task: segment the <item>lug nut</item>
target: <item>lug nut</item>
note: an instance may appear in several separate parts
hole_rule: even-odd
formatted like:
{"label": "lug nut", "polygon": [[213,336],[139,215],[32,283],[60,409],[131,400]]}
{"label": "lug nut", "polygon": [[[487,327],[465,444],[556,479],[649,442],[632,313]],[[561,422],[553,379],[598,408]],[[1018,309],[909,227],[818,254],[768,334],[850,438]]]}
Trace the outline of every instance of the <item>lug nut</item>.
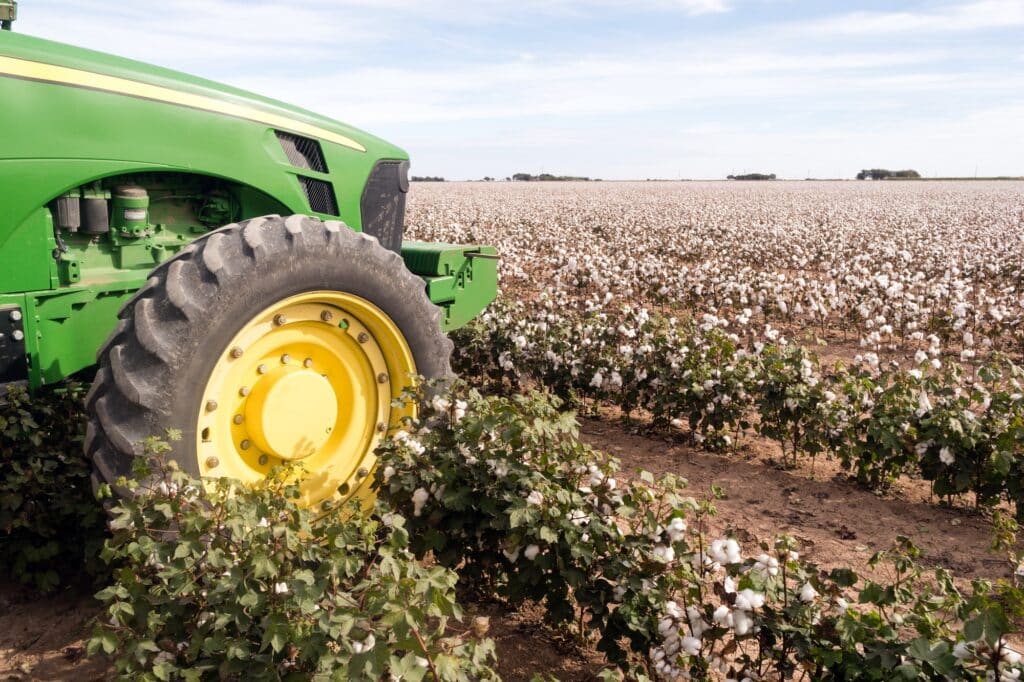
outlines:
{"label": "lug nut", "polygon": [[247,440],[242,440],[240,444],[240,448],[243,450],[247,450],[249,449],[251,445],[250,441],[246,439]]}
{"label": "lug nut", "polygon": [[291,362],[291,358],[289,354],[283,354],[281,357],[281,363],[284,364],[288,364]]}
{"label": "lug nut", "polygon": [[264,364],[262,364],[258,366],[257,370],[258,374],[266,374],[268,370],[267,366]]}
{"label": "lug nut", "polygon": [[274,324],[278,326],[284,325],[288,319],[282,314],[277,314],[274,318]]}
{"label": "lug nut", "polygon": [[209,400],[206,404],[206,410],[209,412],[215,411],[218,407],[217,401],[213,400]]}
{"label": "lug nut", "polygon": [[362,467],[357,470],[356,474],[358,478],[365,478],[368,474],[369,473],[368,469]]}
{"label": "lug nut", "polygon": [[314,364],[312,359],[310,358],[306,358],[303,362],[303,366],[306,368],[311,368]]}
{"label": "lug nut", "polygon": [[24,337],[24,333],[20,330],[14,330],[12,333],[12,338],[16,341],[20,341],[25,338]]}
{"label": "lug nut", "polygon": [[15,310],[10,313],[10,321],[17,322],[22,320],[22,314],[19,310]]}
{"label": "lug nut", "polygon": [[268,455],[264,454],[261,454],[258,459],[258,463],[262,466],[264,466],[268,464],[269,459]]}
{"label": "lug nut", "polygon": [[333,318],[333,313],[327,310],[323,310],[320,315],[321,320],[325,322],[330,322]]}
{"label": "lug nut", "polygon": [[378,383],[384,384],[388,382],[389,378],[388,374],[384,373],[380,373],[377,377]]}
{"label": "lug nut", "polygon": [[238,414],[234,416],[233,420],[234,424],[239,425],[243,423],[244,419],[243,415],[239,414]]}
{"label": "lug nut", "polygon": [[243,397],[249,396],[250,390],[248,387],[244,386],[239,389],[239,394]]}
{"label": "lug nut", "polygon": [[219,464],[219,460],[216,456],[211,456],[206,459],[206,465],[208,469],[218,468]]}
{"label": "lug nut", "polygon": [[367,342],[369,339],[369,335],[365,332],[360,332],[357,337],[357,341],[362,344]]}
{"label": "lug nut", "polygon": [[231,349],[230,353],[231,357],[236,359],[241,358],[243,354],[243,350],[239,347],[236,346]]}

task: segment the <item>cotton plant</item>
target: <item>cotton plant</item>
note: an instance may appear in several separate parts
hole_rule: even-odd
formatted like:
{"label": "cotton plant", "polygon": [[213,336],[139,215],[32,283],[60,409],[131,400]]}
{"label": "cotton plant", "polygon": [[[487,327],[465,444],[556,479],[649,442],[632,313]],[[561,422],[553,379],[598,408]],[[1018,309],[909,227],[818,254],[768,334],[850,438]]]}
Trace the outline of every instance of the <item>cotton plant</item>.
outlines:
{"label": "cotton plant", "polygon": [[[774,542],[741,542],[736,536],[716,531],[714,501],[723,492],[714,488],[697,500],[677,477],[625,476],[613,460],[579,443],[575,421],[559,411],[559,401],[548,394],[488,398],[458,385],[453,389],[468,405],[462,420],[437,420],[426,405],[419,416],[435,425],[423,438],[424,454],[393,438],[382,447],[381,461],[394,472],[376,479],[382,498],[407,516],[415,553],[458,568],[465,588],[517,604],[528,598],[542,606],[547,622],[603,652],[612,666],[634,679],[676,680],[681,679],[851,679],[862,674],[884,680],[895,666],[905,678],[975,679],[979,675],[1016,676],[1021,664],[1005,642],[1011,626],[990,585],[977,581],[967,597],[957,590],[949,573],[941,570],[928,577],[919,564],[920,552],[907,541],[870,559],[875,571],[889,574],[888,581],[863,578],[845,567],[825,571],[806,561],[794,539],[782,536]],[[419,490],[433,490],[419,516],[406,513]],[[467,453],[487,451],[470,462]]]}
{"label": "cotton plant", "polygon": [[[163,459],[167,444],[150,438],[131,478],[121,482],[132,494],[110,505],[112,535],[101,555],[112,567],[112,582],[95,596],[104,605],[88,644],[89,652],[110,655],[118,674],[125,679],[388,679],[431,679],[474,680],[497,680],[493,642],[462,625],[463,614],[455,598],[456,573],[442,567],[421,565],[411,554],[405,518],[380,505],[367,515],[356,504],[314,511],[299,505],[301,470],[276,468],[265,481],[250,487],[223,477],[200,483]],[[401,446],[413,451],[407,438]]]}

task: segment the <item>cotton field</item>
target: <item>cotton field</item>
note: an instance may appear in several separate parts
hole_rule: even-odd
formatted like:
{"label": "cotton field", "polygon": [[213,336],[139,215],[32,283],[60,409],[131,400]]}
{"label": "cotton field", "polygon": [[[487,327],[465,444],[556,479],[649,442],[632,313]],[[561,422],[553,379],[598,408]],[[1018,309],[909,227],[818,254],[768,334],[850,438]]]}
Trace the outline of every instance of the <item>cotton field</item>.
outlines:
{"label": "cotton field", "polygon": [[933,496],[980,505],[1010,504],[1024,520],[1024,375],[1019,356],[1024,342],[1024,183],[824,183],[688,183],[494,184],[416,185],[409,220],[421,239],[495,244],[502,255],[503,293],[482,317],[457,334],[454,366],[464,375],[499,392],[539,384],[578,406],[611,405],[627,415],[640,414],[656,428],[683,434],[701,448],[730,452],[751,437],[772,440],[793,467],[802,456],[833,458],[870,488],[886,488],[905,474],[928,482]]}
{"label": "cotton field", "polygon": [[940,345],[969,359],[991,348],[1021,353],[1024,340],[1024,182],[867,182],[787,182],[416,183],[410,194],[407,221],[414,239],[491,243],[500,249],[503,290],[532,299],[545,292],[562,306],[589,308],[630,304],[688,312],[741,335],[768,337],[811,331],[826,337],[837,337],[881,354],[899,347],[912,352]]}

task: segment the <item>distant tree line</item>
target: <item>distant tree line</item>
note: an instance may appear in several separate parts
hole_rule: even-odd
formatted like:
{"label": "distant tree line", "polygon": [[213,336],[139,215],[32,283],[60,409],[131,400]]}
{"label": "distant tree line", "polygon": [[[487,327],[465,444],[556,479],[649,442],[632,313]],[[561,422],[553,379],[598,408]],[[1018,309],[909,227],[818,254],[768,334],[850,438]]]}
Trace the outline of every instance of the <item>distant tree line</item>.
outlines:
{"label": "distant tree line", "polygon": [[879,169],[869,169],[861,170],[856,177],[859,180],[871,179],[874,180],[882,180],[890,178],[904,178],[917,179],[921,177],[919,173],[915,170],[910,169],[894,171],[886,169]]}
{"label": "distant tree line", "polygon": [[444,182],[446,178],[439,176],[412,176],[410,181],[419,182]]}
{"label": "distant tree line", "polygon": [[592,181],[590,177],[576,176],[556,176],[551,174],[545,173],[538,175],[534,175],[527,173],[515,173],[512,177],[512,181],[521,181],[525,182],[534,181]]}
{"label": "distant tree line", "polygon": [[748,173],[750,174],[734,175],[728,175],[726,179],[733,180],[756,180],[760,181],[765,180],[776,180],[776,174]]}

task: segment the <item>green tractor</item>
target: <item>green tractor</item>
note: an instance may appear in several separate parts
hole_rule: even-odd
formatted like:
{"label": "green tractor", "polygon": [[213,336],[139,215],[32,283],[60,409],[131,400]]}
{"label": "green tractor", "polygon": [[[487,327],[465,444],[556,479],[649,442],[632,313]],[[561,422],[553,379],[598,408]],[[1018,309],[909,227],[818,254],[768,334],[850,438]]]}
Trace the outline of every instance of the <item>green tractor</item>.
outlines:
{"label": "green tractor", "polygon": [[281,462],[300,462],[309,475],[302,487],[306,504],[330,504],[365,492],[378,440],[404,413],[393,401],[417,374],[431,379],[449,375],[452,345],[445,333],[469,322],[497,295],[496,253],[491,247],[403,241],[409,158],[400,148],[353,128],[296,107],[191,76],[100,53],[12,33],[15,3],[0,2],[0,150],[0,384],[23,382],[33,391],[95,367],[85,448],[94,465],[94,482],[111,484],[128,472],[146,437],[179,430],[172,457],[190,474],[256,481]]}

